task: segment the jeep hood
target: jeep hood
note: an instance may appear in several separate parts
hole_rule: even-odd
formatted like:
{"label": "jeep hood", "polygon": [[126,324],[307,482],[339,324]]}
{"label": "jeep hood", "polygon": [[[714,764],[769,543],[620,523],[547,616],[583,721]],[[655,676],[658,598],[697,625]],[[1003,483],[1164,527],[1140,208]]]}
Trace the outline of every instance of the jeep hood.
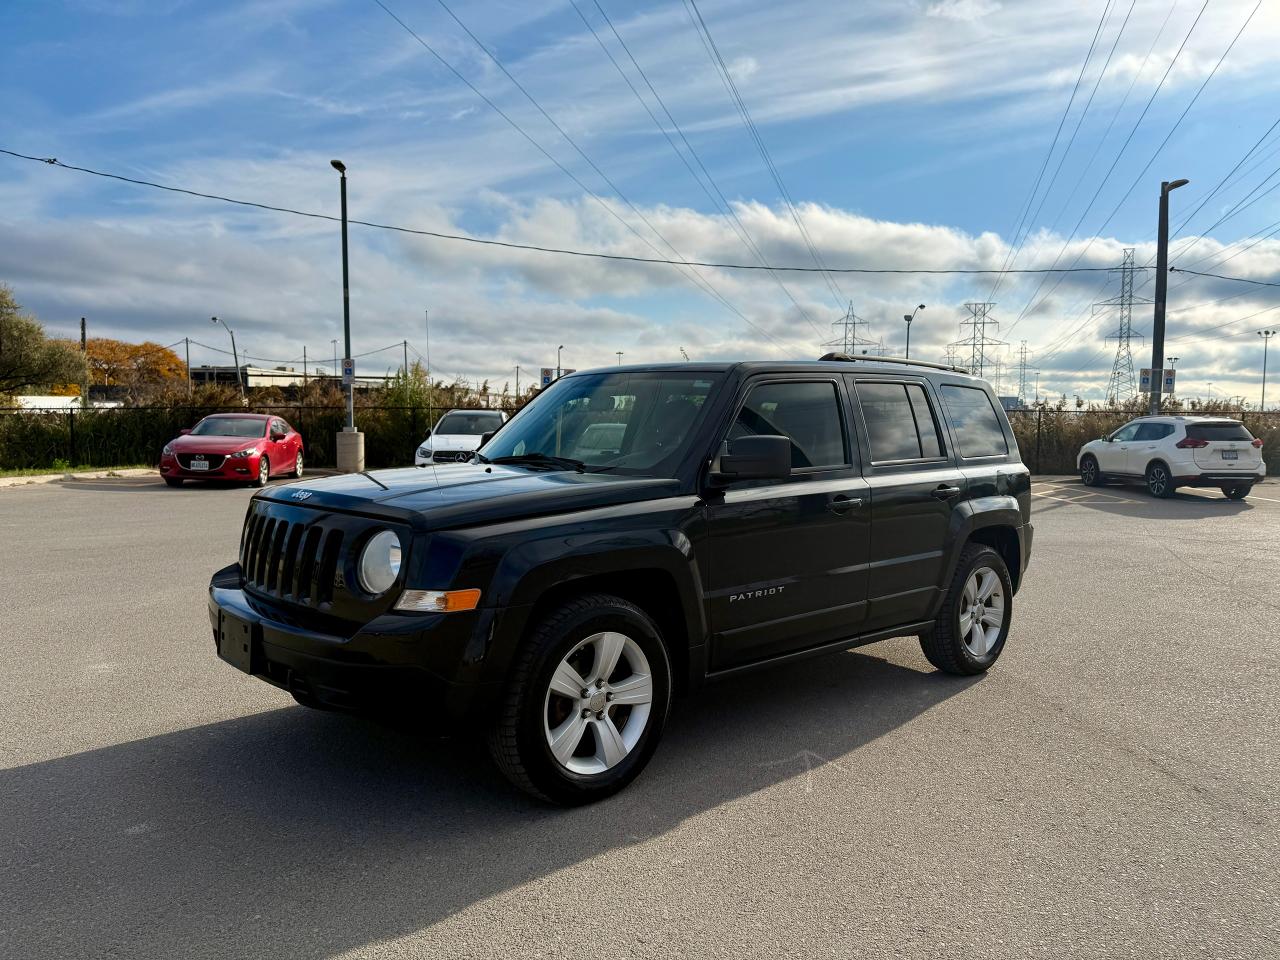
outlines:
{"label": "jeep hood", "polygon": [[470,464],[444,464],[320,478],[265,489],[258,498],[292,505],[377,516],[431,530],[494,523],[523,517],[567,512],[667,497],[679,493],[678,480],[530,469],[519,466]]}

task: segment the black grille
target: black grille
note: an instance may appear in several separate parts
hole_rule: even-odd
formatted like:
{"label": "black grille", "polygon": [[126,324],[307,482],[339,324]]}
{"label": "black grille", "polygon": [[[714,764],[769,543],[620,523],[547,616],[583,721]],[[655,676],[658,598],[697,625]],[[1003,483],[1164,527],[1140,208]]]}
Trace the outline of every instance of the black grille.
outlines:
{"label": "black grille", "polygon": [[441,463],[466,462],[470,459],[474,451],[453,450],[451,451],[435,451],[432,458],[434,462]]}
{"label": "black grille", "polygon": [[187,454],[179,453],[177,457],[180,466],[186,469],[191,469],[192,462],[197,460],[208,463],[208,470],[217,470],[222,466],[226,458],[224,455],[210,454]]}
{"label": "black grille", "polygon": [[294,518],[272,516],[259,507],[251,513],[246,524],[240,557],[246,588],[253,591],[297,603],[316,606],[332,602],[335,578],[344,536],[342,529],[324,527],[324,515]]}

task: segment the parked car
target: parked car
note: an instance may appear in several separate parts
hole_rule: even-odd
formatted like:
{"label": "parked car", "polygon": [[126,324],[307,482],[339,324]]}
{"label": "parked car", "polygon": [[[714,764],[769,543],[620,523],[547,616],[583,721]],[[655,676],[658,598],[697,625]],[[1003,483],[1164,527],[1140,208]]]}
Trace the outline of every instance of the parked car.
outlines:
{"label": "parked car", "polygon": [[415,465],[420,466],[432,463],[466,462],[481,445],[484,435],[493,433],[507,421],[507,415],[501,411],[489,410],[456,409],[449,411],[441,417],[433,430],[428,430],[425,439],[415,452]]}
{"label": "parked car", "polygon": [[[1031,552],[1030,478],[1003,410],[986,382],[935,364],[833,356],[818,362],[688,363],[584,371],[560,378],[517,414],[467,463],[430,471],[410,468],[308,481],[256,493],[244,521],[239,560],[213,574],[207,602],[215,648],[221,659],[315,707],[353,709],[399,704],[439,730],[451,726],[487,731],[492,758],[516,785],[542,798],[567,805],[593,801],[619,790],[640,773],[658,745],[674,695],[741,672],[902,635],[917,635],[927,661],[948,674],[975,675],[992,667],[1008,640],[1016,594]],[[809,709],[802,692],[778,689],[798,710]]]}
{"label": "parked car", "polygon": [[1178,487],[1219,487],[1227,498],[1243,500],[1266,473],[1261,440],[1254,437],[1240,421],[1212,416],[1146,416],[1131,421],[1109,435],[1083,445],[1078,455],[1078,467],[1083,484],[1095,486],[1110,482],[1143,482],[1154,497],[1170,498]]}
{"label": "parked car", "polygon": [[269,414],[213,414],[201,420],[194,428],[181,430],[179,437],[166,444],[162,451],[159,471],[167,486],[180,486],[185,479],[245,481],[262,488],[272,476],[302,477],[304,468],[304,446],[301,436],[282,418]]}

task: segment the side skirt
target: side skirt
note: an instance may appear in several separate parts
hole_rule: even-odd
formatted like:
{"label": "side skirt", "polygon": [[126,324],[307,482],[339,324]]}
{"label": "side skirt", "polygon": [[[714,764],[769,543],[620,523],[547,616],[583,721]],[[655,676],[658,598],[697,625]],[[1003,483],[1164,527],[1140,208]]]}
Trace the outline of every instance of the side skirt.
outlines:
{"label": "side skirt", "polygon": [[708,673],[704,679],[706,683],[792,662],[841,651],[900,636],[917,634],[931,629],[934,623],[933,619],[899,626],[832,642],[767,659]]}

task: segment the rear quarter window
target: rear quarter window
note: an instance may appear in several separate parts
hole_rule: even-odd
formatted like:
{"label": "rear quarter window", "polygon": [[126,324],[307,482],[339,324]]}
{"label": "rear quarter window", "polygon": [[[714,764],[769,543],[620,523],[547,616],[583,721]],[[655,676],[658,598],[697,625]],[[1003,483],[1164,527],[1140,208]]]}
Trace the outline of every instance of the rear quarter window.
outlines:
{"label": "rear quarter window", "polygon": [[973,458],[1008,455],[1008,446],[999,416],[986,391],[979,388],[954,385],[941,385],[941,392],[960,453],[963,458]]}

